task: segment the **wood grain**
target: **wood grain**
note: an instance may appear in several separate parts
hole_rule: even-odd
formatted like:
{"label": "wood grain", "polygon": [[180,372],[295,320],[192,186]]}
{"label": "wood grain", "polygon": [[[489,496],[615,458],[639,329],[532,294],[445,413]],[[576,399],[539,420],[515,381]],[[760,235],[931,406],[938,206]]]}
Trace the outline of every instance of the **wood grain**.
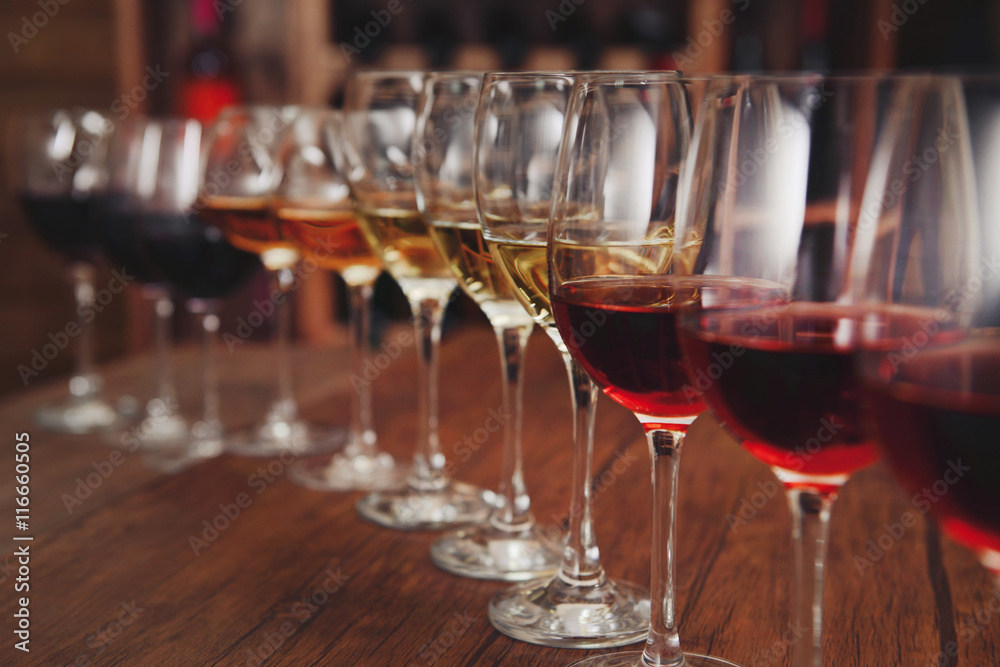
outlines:
{"label": "wood grain", "polygon": [[[0,406],[0,430],[12,451],[14,432],[29,431],[32,445],[31,654],[13,650],[13,549],[8,536],[0,565],[0,623],[6,624],[0,664],[75,665],[565,665],[597,651],[556,650],[516,642],[491,629],[486,603],[505,584],[457,578],[435,569],[426,554],[437,533],[389,531],[361,521],[352,507],[359,494],[329,494],[300,489],[285,478],[283,462],[220,457],[170,477],[154,473],[128,451],[92,494],[67,510],[65,499],[111,460],[112,451],[97,437],[54,436],[31,426],[30,410],[62,389],[58,382],[14,396]],[[986,575],[969,554],[928,527],[923,517],[868,567],[859,567],[857,557],[906,511],[920,513],[879,464],[857,475],[844,489],[833,515],[826,605],[825,666],[997,665],[1000,660],[1000,623]],[[683,454],[678,555],[678,601],[684,645],[691,651],[712,653],[748,666],[787,665],[785,634],[792,564],[786,504],[768,469],[747,456],[706,416],[693,427]],[[649,473],[642,433],[631,414],[602,397],[598,411],[595,457],[598,538],[610,576],[648,583]],[[526,476],[537,516],[544,525],[565,522],[570,448],[569,396],[559,358],[544,335],[535,334],[530,348],[525,401]],[[447,336],[442,347],[442,440],[449,457],[466,450],[455,447],[500,405],[498,361],[491,331],[468,325]],[[297,392],[307,417],[330,425],[346,421],[350,388],[344,348],[295,350]],[[385,448],[406,459],[416,432],[415,353],[411,346],[375,380],[379,440]],[[225,419],[237,429],[253,422],[271,394],[268,350],[247,342],[232,354],[220,349]],[[459,478],[493,488],[499,467],[498,435],[463,460],[456,458]],[[149,385],[150,359],[135,356],[107,368],[109,392],[141,394]],[[252,500],[197,556],[189,541],[243,493]],[[197,406],[198,351],[186,347],[177,353],[184,406]],[[0,516],[13,516],[13,460],[0,476]],[[958,657],[939,663],[937,654],[951,649]],[[399,340],[399,330],[390,330],[385,340]]]}

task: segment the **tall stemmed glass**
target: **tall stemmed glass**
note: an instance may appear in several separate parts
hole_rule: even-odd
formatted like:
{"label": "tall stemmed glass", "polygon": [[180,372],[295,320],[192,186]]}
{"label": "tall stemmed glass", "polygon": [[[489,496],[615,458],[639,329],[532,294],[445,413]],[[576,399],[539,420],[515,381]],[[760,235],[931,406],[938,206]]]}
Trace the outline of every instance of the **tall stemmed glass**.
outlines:
{"label": "tall stemmed glass", "polygon": [[902,98],[891,135],[887,132],[869,182],[853,270],[856,299],[865,307],[862,335],[861,371],[876,432],[888,464],[911,494],[924,494],[933,489],[933,511],[946,533],[975,552],[1000,585],[1000,449],[997,444],[1000,427],[1000,195],[1000,79],[993,77],[942,77],[913,82]]}
{"label": "tall stemmed glass", "polygon": [[114,266],[138,281],[142,295],[153,304],[154,349],[156,393],[146,404],[138,433],[133,429],[119,435],[121,444],[131,446],[135,440],[143,450],[177,446],[179,441],[188,438],[188,423],[180,413],[173,372],[171,336],[174,303],[170,285],[151,261],[143,245],[140,230],[142,204],[138,187],[138,179],[147,119],[138,115],[115,123],[97,160],[100,184],[94,188],[88,212],[106,254]]}
{"label": "tall stemmed glass", "polygon": [[428,227],[417,207],[411,158],[418,99],[425,75],[421,72],[357,72],[349,82],[345,98],[345,155],[348,165],[347,173],[362,229],[411,304],[418,351],[419,415],[418,438],[411,471],[403,489],[370,494],[358,502],[357,509],[363,517],[386,527],[417,529],[437,528],[482,521],[491,509],[482,490],[450,479],[446,458],[438,434],[438,350],[445,307],[456,286],[455,276],[434,246]]}
{"label": "tall stemmed glass", "polygon": [[266,303],[255,306],[265,318],[272,312],[276,326],[275,354],[276,372],[276,396],[262,420],[250,433],[230,439],[228,446],[232,453],[249,456],[273,456],[286,452],[298,455],[328,451],[343,442],[343,429],[325,429],[300,419],[293,391],[288,346],[291,313],[286,304],[297,280],[293,270],[300,257],[298,249],[282,232],[270,209],[269,201],[281,173],[274,155],[282,136],[298,112],[298,107],[236,107],[224,111],[208,130],[198,206],[200,215],[224,230],[229,242],[238,248],[258,254],[271,276],[273,288]]}
{"label": "tall stemmed glass", "polygon": [[644,651],[597,656],[573,664],[594,667],[661,665],[703,667],[733,664],[720,659],[682,652],[674,594],[675,522],[679,459],[687,428],[705,407],[699,394],[684,390],[689,386],[677,336],[676,321],[681,305],[698,298],[698,290],[675,279],[674,227],[679,171],[689,145],[691,116],[685,84],[673,73],[599,73],[579,79],[571,95],[552,211],[548,252],[550,292],[556,324],[570,354],[611,398],[634,413],[645,430],[652,460],[652,528],[651,579],[652,599],[648,637]]}
{"label": "tall stemmed glass", "polygon": [[352,374],[351,415],[346,445],[340,453],[300,459],[291,469],[292,480],[314,489],[343,491],[358,490],[370,491],[400,486],[406,467],[398,465],[390,454],[379,449],[373,421],[371,382],[364,378],[365,361],[369,356],[370,308],[374,282],[381,271],[381,263],[361,231],[357,221],[341,158],[342,118],[338,111],[316,108],[303,108],[292,123],[277,152],[281,176],[270,203],[272,216],[278,221],[283,235],[294,243],[306,258],[322,268],[339,273],[347,285],[349,308],[349,327],[352,346]]}
{"label": "tall stemmed glass", "polygon": [[521,445],[523,358],[534,321],[514,296],[512,288],[489,253],[477,217],[472,189],[472,154],[475,111],[483,79],[483,72],[430,73],[425,83],[419,106],[413,157],[418,204],[439,251],[451,267],[465,292],[480,306],[493,327],[499,345],[502,375],[503,451],[499,497],[502,504],[494,510],[486,522],[449,533],[431,545],[431,558],[439,567],[453,573],[470,577],[509,580],[531,579],[557,570],[560,554],[543,536],[532,515],[530,498],[524,483]]}
{"label": "tall stemmed glass", "polygon": [[141,208],[141,237],[145,254],[158,272],[185,297],[188,310],[199,315],[202,327],[203,349],[201,362],[203,397],[203,417],[191,425],[189,436],[177,442],[175,447],[159,447],[147,453],[146,462],[166,472],[174,472],[202,459],[215,456],[223,452],[224,440],[215,356],[219,327],[218,308],[221,299],[243,284],[259,266],[256,256],[238,249],[228,243],[219,229],[205,222],[194,210],[199,184],[199,165],[206,133],[199,122],[189,119],[150,120],[144,127],[136,188]]}
{"label": "tall stemmed glass", "polygon": [[785,487],[793,519],[795,578],[790,633],[800,639],[791,646],[792,667],[820,666],[822,660],[821,617],[828,521],[838,491],[852,473],[877,459],[875,444],[864,431],[860,384],[852,362],[858,345],[858,312],[848,293],[848,262],[857,233],[860,205],[877,135],[889,125],[883,122],[897,78],[876,77],[826,78],[809,75],[783,77],[738,77],[708,93],[697,121],[694,141],[682,175],[674,265],[699,289],[700,299],[684,304],[680,324],[681,343],[692,378],[690,391],[703,391],[706,403],[752,455],[768,464]]}
{"label": "tall stemmed glass", "polygon": [[550,303],[546,254],[547,232],[557,160],[572,80],[570,76],[547,73],[490,73],[485,76],[475,119],[474,184],[477,210],[491,254],[514,289],[516,297],[558,346],[565,360],[573,402],[574,430],[572,485],[568,532],[558,573],[552,580],[536,580],[504,590],[489,602],[490,622],[501,631],[515,638],[542,645],[585,648],[618,646],[643,640],[649,619],[648,593],[633,584],[608,580],[602,566],[593,526],[591,489],[594,410],[598,390],[584,369],[572,358],[555,324]]}
{"label": "tall stemmed glass", "polygon": [[96,232],[87,213],[95,173],[90,157],[102,147],[110,122],[95,111],[61,109],[14,114],[7,129],[7,168],[8,178],[29,223],[44,243],[64,257],[67,273],[73,285],[76,319],[42,348],[43,359],[21,366],[20,376],[27,385],[44,366],[72,341],[74,346],[75,366],[69,382],[69,397],[65,400],[39,408],[34,415],[35,421],[44,428],[71,433],[87,433],[119,426],[121,422],[116,410],[102,395],[103,383],[94,361],[94,324],[98,311],[95,299],[95,264],[99,246]]}

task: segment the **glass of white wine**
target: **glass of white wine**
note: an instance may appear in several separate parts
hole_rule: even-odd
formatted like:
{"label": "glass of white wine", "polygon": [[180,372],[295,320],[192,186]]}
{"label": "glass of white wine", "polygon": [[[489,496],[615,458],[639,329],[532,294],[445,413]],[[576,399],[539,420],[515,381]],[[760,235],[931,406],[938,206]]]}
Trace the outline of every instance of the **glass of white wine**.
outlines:
{"label": "glass of white wine", "polygon": [[522,413],[523,358],[534,321],[518,300],[487,249],[476,211],[472,188],[472,154],[475,111],[483,78],[483,72],[451,72],[429,74],[420,99],[413,151],[417,202],[439,251],[455,273],[463,290],[479,305],[493,327],[499,345],[502,374],[502,405],[504,414],[503,451],[498,507],[492,511],[487,521],[450,532],[431,545],[431,556],[436,565],[452,573],[468,577],[507,580],[525,580],[556,572],[560,553],[542,534],[532,515],[530,498],[524,483],[521,437]]}
{"label": "glass of white wine", "polygon": [[564,356],[573,400],[574,434],[572,485],[569,527],[558,572],[554,578],[530,581],[503,591],[492,599],[488,610],[491,623],[505,634],[524,641],[549,646],[587,648],[619,646],[641,641],[646,637],[650,607],[648,591],[634,584],[608,579],[601,563],[593,525],[591,488],[594,412],[598,389],[580,365],[572,358],[556,326],[550,302],[546,250],[556,168],[573,76],[548,73],[490,73],[485,76],[476,113],[473,163],[476,206],[487,245],[520,302],[550,337]]}
{"label": "glass of white wine", "polygon": [[418,440],[410,474],[402,489],[375,492],[361,499],[356,508],[364,518],[387,527],[410,529],[432,529],[483,521],[491,509],[492,494],[451,479],[438,433],[438,354],[444,310],[458,281],[436,249],[417,205],[411,158],[418,99],[425,76],[423,72],[366,71],[353,74],[345,95],[345,153],[348,177],[361,228],[410,303],[418,347],[419,419]]}

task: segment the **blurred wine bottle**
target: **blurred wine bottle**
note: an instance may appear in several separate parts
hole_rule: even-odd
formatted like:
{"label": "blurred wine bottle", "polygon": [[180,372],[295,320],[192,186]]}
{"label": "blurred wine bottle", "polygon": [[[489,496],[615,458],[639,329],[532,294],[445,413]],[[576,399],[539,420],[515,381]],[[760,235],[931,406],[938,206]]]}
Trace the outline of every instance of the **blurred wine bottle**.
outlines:
{"label": "blurred wine bottle", "polygon": [[180,116],[193,118],[206,123],[211,122],[222,108],[239,103],[243,100],[242,90],[223,23],[223,16],[232,17],[232,13],[223,15],[216,11],[214,0],[191,0],[190,5],[192,32],[192,45],[186,61],[177,101],[177,112]]}

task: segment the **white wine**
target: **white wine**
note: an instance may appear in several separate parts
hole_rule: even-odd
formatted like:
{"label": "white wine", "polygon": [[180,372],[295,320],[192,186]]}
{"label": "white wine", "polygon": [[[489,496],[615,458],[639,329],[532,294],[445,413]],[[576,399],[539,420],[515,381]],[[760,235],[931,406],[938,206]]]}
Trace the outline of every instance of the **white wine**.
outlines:
{"label": "white wine", "polygon": [[475,220],[475,211],[467,207],[428,212],[433,218],[429,220],[431,234],[441,254],[445,257],[464,290],[480,307],[494,327],[513,327],[530,325],[532,320],[528,313],[515,296],[513,286],[497,265],[484,240],[481,227]]}
{"label": "white wine", "polygon": [[514,288],[514,294],[535,321],[552,332],[556,331],[548,290],[548,271],[546,253],[546,242],[543,228],[536,235],[521,239],[505,238],[495,240],[487,239],[487,243],[494,259]]}
{"label": "white wine", "polygon": [[430,236],[428,226],[417,210],[400,208],[387,201],[384,207],[378,201],[357,207],[358,221],[366,237],[379,255],[387,269],[400,285],[408,299],[444,298],[455,288],[456,280],[450,268],[438,252]]}

